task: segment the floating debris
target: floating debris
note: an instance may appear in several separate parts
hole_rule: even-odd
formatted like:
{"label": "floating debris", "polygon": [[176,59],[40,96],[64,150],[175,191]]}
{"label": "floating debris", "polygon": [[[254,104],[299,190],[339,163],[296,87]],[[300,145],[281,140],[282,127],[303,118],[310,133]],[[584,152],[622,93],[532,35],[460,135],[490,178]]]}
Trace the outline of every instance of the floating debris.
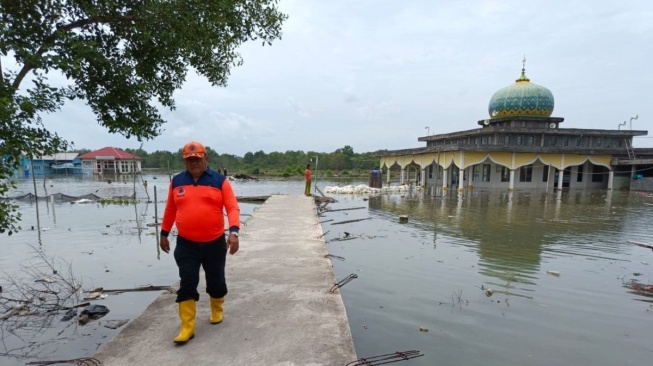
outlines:
{"label": "floating debris", "polygon": [[653,285],[651,284],[643,284],[636,282],[632,282],[624,286],[631,289],[635,292],[635,293],[646,296],[653,297]]}
{"label": "floating debris", "polygon": [[487,289],[486,291],[485,289],[485,294],[487,297],[491,297],[493,295],[494,291],[491,289]]}
{"label": "floating debris", "polygon": [[97,299],[98,298],[102,295],[102,292],[91,292],[93,293],[85,294],[84,299],[85,300]]}
{"label": "floating debris", "polygon": [[648,244],[634,241],[628,241],[628,242],[644,248],[647,248],[653,250],[653,245]]}
{"label": "floating debris", "polygon": [[66,363],[81,366],[98,366],[102,364],[98,359],[94,358],[88,358],[84,357],[86,358],[81,358],[65,360],[61,360],[39,361],[34,361],[26,363],[26,365],[38,365],[42,366],[51,365],[62,364]]}
{"label": "floating debris", "polygon": [[400,215],[399,218],[399,222],[402,223],[408,223],[408,216],[406,215]]}
{"label": "floating debris", "polygon": [[354,274],[351,274],[339,282],[333,285],[329,291],[329,293],[333,293],[338,289],[351,281],[356,278],[358,278],[358,275]]}
{"label": "floating debris", "polygon": [[323,211],[325,212],[332,212],[345,211],[354,210],[363,209],[367,209],[367,207],[355,207],[353,208],[332,209],[327,209]]}
{"label": "floating debris", "polygon": [[339,260],[344,261],[345,261],[345,258],[340,256],[329,254],[328,254],[323,257],[325,258],[330,258]]}
{"label": "floating debris", "polygon": [[370,217],[366,218],[359,219],[351,220],[350,220],[333,223],[330,225],[337,225],[350,223],[363,221],[365,220],[369,220],[372,218]]}
{"label": "floating debris", "polygon": [[110,320],[103,326],[110,329],[116,329],[122,326],[127,323],[128,323],[129,320],[128,319],[126,319],[121,320]]}
{"label": "floating debris", "polygon": [[54,279],[49,277],[43,277],[45,278],[38,279],[33,282],[37,282],[50,283],[53,283],[58,282]]}
{"label": "floating debris", "polygon": [[83,309],[79,317],[79,322],[82,326],[87,323],[91,320],[99,319],[107,314],[109,310],[106,306],[100,305],[92,305]]}
{"label": "floating debris", "polygon": [[550,271],[546,271],[547,274],[557,277],[560,277],[560,272],[558,271],[554,271],[548,270]]}
{"label": "floating debris", "polygon": [[61,321],[67,321],[77,316],[77,310],[75,309],[71,309],[67,311],[62,318]]}
{"label": "floating debris", "polygon": [[414,358],[424,356],[420,351],[416,350],[412,350],[408,351],[398,352],[382,355],[369,357],[365,358],[361,358],[355,361],[346,364],[346,366],[370,366],[386,364],[391,363],[408,360]]}
{"label": "floating debris", "polygon": [[419,327],[420,332],[426,332],[430,331],[428,329],[423,327]]}

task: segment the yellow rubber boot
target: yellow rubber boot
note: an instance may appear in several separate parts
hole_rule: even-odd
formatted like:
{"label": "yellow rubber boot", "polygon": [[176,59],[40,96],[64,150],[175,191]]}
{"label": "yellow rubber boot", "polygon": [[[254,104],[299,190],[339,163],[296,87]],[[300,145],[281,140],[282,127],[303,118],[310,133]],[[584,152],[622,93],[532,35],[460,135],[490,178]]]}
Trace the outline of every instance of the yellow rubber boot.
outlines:
{"label": "yellow rubber boot", "polygon": [[196,311],[196,300],[191,299],[179,303],[179,316],[181,320],[181,327],[179,335],[174,339],[174,343],[183,344],[195,337],[194,336]]}
{"label": "yellow rubber boot", "polygon": [[225,299],[224,297],[220,298],[212,298],[211,296],[210,300],[211,306],[211,312],[210,323],[213,324],[217,324],[222,322],[223,318],[223,304]]}

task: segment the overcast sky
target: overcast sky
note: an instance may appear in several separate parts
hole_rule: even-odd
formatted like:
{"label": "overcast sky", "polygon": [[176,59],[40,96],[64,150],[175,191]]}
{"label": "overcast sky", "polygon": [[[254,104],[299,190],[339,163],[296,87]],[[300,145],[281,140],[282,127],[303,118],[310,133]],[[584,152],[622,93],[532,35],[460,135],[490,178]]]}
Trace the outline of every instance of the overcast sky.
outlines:
{"label": "overcast sky", "polygon": [[[282,39],[264,47],[258,42],[245,44],[240,48],[245,64],[232,70],[227,88],[214,87],[192,72],[183,88],[176,93],[177,110],[161,112],[166,122],[162,136],[142,144],[146,151],[166,150],[175,151],[191,140],[197,140],[219,152],[243,156],[246,152],[299,150],[329,152],[350,144],[357,153],[388,149],[398,149],[424,146],[416,139],[421,136],[478,128],[477,121],[488,117],[487,105],[494,92],[513,83],[520,75],[524,53],[526,57],[526,74],[532,82],[550,88],[555,98],[554,117],[566,118],[561,127],[617,129],[620,122],[627,121],[625,128],[629,128],[631,116],[633,129],[653,131],[653,0],[570,0],[536,1],[498,0],[494,1],[376,0],[280,0],[280,7],[290,18],[284,23]],[[74,143],[77,148],[98,149],[107,146],[138,149],[139,141],[112,134],[97,124],[95,117],[83,102],[75,101],[67,104],[62,111],[44,118],[47,127]],[[635,147],[653,147],[653,138],[635,138]]]}

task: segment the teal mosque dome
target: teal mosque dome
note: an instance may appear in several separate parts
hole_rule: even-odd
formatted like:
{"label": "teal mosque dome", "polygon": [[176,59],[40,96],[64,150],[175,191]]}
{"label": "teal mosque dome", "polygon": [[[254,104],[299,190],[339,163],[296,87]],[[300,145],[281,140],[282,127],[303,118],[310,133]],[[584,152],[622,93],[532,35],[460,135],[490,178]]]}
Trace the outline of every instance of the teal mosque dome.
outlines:
{"label": "teal mosque dome", "polygon": [[554,106],[554,97],[550,90],[542,86],[530,82],[525,73],[525,68],[522,68],[522,73],[515,83],[509,86],[503,88],[494,93],[489,103],[488,111],[491,118],[514,117],[551,117]]}

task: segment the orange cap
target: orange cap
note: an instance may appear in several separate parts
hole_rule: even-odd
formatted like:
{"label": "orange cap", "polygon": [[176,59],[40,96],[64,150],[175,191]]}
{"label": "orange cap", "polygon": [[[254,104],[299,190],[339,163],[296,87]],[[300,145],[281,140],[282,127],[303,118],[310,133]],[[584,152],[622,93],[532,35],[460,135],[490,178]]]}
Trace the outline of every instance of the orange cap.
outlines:
{"label": "orange cap", "polygon": [[191,157],[201,157],[199,158],[205,157],[206,153],[205,147],[200,143],[199,142],[191,141],[184,146],[182,152],[184,160],[185,159]]}

